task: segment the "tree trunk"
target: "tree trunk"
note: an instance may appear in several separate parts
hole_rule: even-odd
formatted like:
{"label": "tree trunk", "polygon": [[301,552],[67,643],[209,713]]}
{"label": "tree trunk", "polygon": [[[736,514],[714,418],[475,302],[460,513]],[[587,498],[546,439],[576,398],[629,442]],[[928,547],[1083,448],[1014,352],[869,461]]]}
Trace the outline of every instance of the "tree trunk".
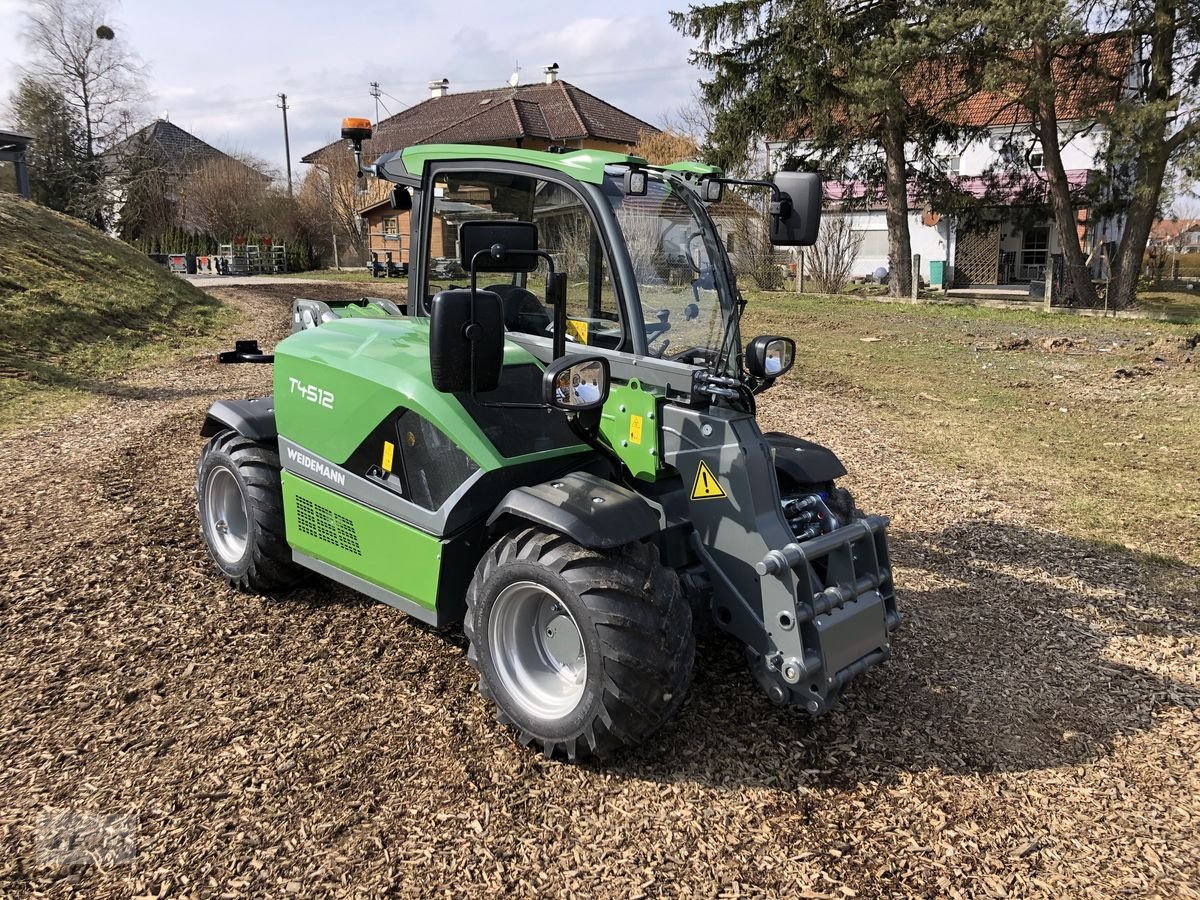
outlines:
{"label": "tree trunk", "polygon": [[[1137,285],[1152,224],[1157,215],[1162,183],[1172,156],[1185,141],[1190,131],[1200,126],[1195,120],[1181,128],[1175,135],[1168,137],[1165,118],[1156,116],[1147,133],[1138,142],[1134,158],[1135,179],[1132,186],[1125,227],[1113,265],[1113,279],[1109,287],[1109,306],[1123,308],[1135,304]],[[1171,95],[1174,78],[1177,0],[1156,0],[1154,11],[1154,30],[1151,41],[1147,82],[1143,90],[1145,103],[1155,105],[1165,104]]]}
{"label": "tree trunk", "polygon": [[1112,263],[1113,274],[1108,293],[1108,305],[1116,310],[1136,304],[1137,285],[1151,228],[1158,213],[1158,204],[1167,162],[1165,150],[1155,159],[1142,158],[1137,165],[1138,176],[1126,216],[1125,228],[1115,258]]}
{"label": "tree trunk", "polygon": [[[1071,197],[1070,186],[1062,161],[1055,98],[1051,93],[1038,99],[1035,112],[1036,117],[1035,128],[1041,147],[1050,200],[1068,279],[1068,289],[1072,292],[1076,306],[1097,307],[1099,301],[1079,239],[1077,214]],[[1054,84],[1051,67],[1051,50],[1044,44],[1037,44],[1033,51],[1044,84]]]}
{"label": "tree trunk", "polygon": [[911,290],[913,274],[912,269],[911,243],[908,218],[907,183],[907,169],[904,148],[904,130],[890,115],[885,117],[880,137],[885,156],[886,172],[885,176],[886,220],[889,248],[889,276],[888,281],[889,295],[893,297],[907,297]]}

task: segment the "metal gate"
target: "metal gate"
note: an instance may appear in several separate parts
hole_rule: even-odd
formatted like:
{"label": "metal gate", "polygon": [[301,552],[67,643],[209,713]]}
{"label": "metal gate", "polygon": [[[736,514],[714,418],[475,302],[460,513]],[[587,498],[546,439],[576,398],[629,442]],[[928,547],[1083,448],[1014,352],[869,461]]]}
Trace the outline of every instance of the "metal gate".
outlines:
{"label": "metal gate", "polygon": [[1000,224],[996,223],[968,231],[963,231],[959,233],[955,250],[954,271],[954,283],[956,287],[968,287],[974,285],[999,283],[1000,241]]}

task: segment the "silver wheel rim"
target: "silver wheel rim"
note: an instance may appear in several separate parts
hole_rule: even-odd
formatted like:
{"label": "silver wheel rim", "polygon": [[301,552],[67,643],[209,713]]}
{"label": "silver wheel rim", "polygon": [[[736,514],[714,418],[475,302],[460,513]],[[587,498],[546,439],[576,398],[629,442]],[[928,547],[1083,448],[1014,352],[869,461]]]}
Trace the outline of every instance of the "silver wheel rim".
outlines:
{"label": "silver wheel rim", "polygon": [[567,715],[577,707],[584,693],[587,674],[587,659],[579,626],[565,604],[550,590],[534,582],[520,581],[505,587],[494,602],[489,618],[489,641],[492,660],[500,680],[510,698],[528,715],[542,719],[558,719]]}
{"label": "silver wheel rim", "polygon": [[223,466],[218,466],[212,470],[208,477],[205,492],[205,520],[212,547],[223,563],[234,564],[244,556],[248,538],[248,518],[245,501],[239,484],[233,473]]}

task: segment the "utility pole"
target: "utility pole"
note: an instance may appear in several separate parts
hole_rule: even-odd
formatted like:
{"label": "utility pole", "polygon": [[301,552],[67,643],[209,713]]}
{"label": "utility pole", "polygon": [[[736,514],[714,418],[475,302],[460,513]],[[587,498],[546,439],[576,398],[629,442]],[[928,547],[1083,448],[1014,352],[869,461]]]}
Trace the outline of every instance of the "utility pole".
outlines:
{"label": "utility pole", "polygon": [[369,82],[370,94],[375,100],[375,124],[379,124],[379,113],[381,90],[379,82],[375,81]]}
{"label": "utility pole", "polygon": [[282,110],[285,145],[285,152],[287,172],[287,187],[289,200],[293,198],[292,174],[290,156],[290,142],[288,132],[288,123],[287,116],[288,106],[286,93],[279,93],[277,96],[280,102],[276,106]]}

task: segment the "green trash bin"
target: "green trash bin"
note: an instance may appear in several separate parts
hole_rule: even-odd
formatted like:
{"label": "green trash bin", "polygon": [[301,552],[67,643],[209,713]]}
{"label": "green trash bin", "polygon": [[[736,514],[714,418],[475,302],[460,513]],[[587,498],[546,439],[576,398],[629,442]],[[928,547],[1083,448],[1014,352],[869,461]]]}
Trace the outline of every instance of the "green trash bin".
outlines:
{"label": "green trash bin", "polygon": [[943,287],[945,260],[930,260],[930,287]]}

